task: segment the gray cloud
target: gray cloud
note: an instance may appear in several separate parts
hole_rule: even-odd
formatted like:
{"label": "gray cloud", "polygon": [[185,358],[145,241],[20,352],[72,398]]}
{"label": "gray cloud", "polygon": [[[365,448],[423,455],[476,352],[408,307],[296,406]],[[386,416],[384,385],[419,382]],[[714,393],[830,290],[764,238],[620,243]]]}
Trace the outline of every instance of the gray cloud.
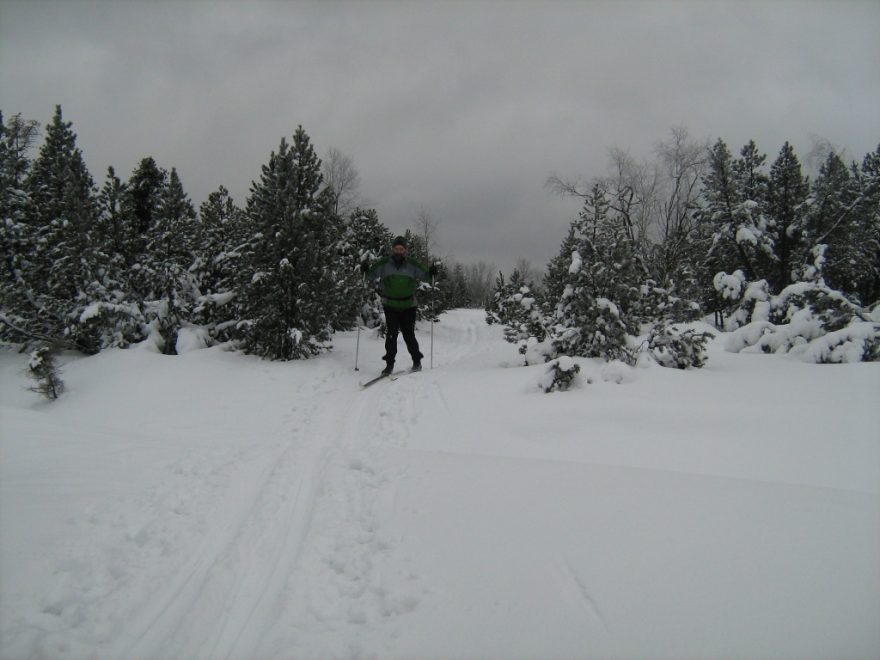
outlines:
{"label": "gray cloud", "polygon": [[394,232],[408,228],[421,208],[439,220],[439,248],[460,260],[486,260],[506,269],[521,255],[541,265],[555,252],[578,205],[555,197],[542,186],[550,172],[592,177],[605,171],[607,147],[618,145],[642,157],[676,125],[687,126],[693,137],[724,138],[734,150],[752,138],[772,158],[786,139],[803,154],[813,135],[823,136],[858,159],[880,142],[880,39],[880,4],[873,2],[437,2],[105,2],[0,0],[0,109],[46,122],[58,102],[73,124],[93,174],[100,182],[109,164],[125,177],[141,157],[152,154],[163,167],[176,167],[196,204],[223,183],[241,204],[271,150],[302,123],[321,154],[332,145],[352,156],[362,176],[362,192]]}

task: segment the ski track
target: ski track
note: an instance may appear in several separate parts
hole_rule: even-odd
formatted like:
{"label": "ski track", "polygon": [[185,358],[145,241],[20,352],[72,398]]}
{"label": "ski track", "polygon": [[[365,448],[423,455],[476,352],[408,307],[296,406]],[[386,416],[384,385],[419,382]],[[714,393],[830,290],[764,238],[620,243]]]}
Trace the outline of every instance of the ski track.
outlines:
{"label": "ski track", "polygon": [[[242,658],[292,656],[355,657],[390,654],[403,617],[415,610],[428,592],[421,577],[410,572],[393,530],[381,529],[382,513],[394,507],[395,482],[406,475],[402,462],[389,460],[395,450],[405,447],[424,405],[440,405],[451,415],[441,384],[443,368],[477,356],[489,329],[475,320],[461,328],[435,326],[434,368],[361,391],[350,373],[340,369],[316,383],[300,383],[291,394],[291,409],[279,420],[274,438],[231,442],[207,463],[201,453],[165,465],[167,478],[132,501],[103,502],[86,515],[92,534],[61,550],[55,590],[43,598],[44,630],[20,633],[40,657]],[[423,351],[428,338],[422,327]],[[132,509],[142,514],[132,520]]]}

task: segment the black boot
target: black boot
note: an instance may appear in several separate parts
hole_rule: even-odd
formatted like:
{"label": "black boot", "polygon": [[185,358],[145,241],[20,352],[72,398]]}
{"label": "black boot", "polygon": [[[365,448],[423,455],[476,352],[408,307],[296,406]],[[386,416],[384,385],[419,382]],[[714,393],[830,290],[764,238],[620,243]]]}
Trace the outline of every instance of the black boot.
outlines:
{"label": "black boot", "polygon": [[387,362],[386,365],[385,369],[383,369],[381,373],[384,375],[390,375],[393,371],[394,363],[392,362]]}
{"label": "black boot", "polygon": [[420,371],[422,370],[422,366],[420,361],[417,361],[413,363],[413,365],[411,371],[416,372]]}

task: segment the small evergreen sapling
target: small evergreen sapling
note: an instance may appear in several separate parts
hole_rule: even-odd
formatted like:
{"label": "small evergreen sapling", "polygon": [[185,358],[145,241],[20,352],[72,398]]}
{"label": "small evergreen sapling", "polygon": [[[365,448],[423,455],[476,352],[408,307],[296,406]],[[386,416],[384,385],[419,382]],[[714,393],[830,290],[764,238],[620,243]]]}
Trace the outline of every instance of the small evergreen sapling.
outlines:
{"label": "small evergreen sapling", "polygon": [[49,345],[44,345],[31,353],[28,365],[28,373],[37,384],[28,390],[37,393],[51,400],[57,399],[63,392],[64,384],[60,376],[60,369],[55,361],[56,347]]}
{"label": "small evergreen sapling", "polygon": [[576,375],[580,371],[580,367],[570,356],[561,356],[547,363],[540,385],[546,394],[555,391],[564,391],[569,389]]}
{"label": "small evergreen sapling", "polygon": [[708,332],[698,332],[692,328],[682,331],[673,325],[661,323],[656,325],[652,330],[647,339],[647,351],[661,366],[681,369],[700,368],[704,366],[707,360],[706,351],[706,346],[708,342],[714,335]]}

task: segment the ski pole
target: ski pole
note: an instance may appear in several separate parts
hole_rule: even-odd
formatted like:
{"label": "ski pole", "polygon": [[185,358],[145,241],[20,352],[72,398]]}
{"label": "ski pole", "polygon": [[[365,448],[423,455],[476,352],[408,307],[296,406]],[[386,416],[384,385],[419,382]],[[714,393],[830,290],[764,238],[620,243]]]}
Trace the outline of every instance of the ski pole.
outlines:
{"label": "ski pole", "polygon": [[432,273],[431,278],[431,329],[430,352],[430,369],[433,369],[434,328],[434,276]]}
{"label": "ski pole", "polygon": [[355,360],[355,365],[354,370],[359,371],[358,363],[359,353],[359,342],[361,329],[360,318],[360,314],[358,314],[356,319],[357,325],[356,353]]}
{"label": "ski pole", "polygon": [[[363,304],[361,309],[356,315],[357,332],[356,347],[355,366],[354,370],[359,371],[358,363],[359,355],[359,343],[361,331],[361,325],[363,310]],[[364,273],[362,273],[362,286],[365,287],[366,285],[366,277]]]}

